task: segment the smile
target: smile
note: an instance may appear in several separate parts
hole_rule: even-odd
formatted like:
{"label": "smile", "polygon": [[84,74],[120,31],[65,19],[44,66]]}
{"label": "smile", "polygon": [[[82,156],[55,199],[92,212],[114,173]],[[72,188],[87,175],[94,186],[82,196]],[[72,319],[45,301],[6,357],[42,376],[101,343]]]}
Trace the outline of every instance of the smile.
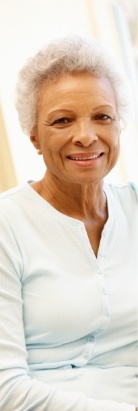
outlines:
{"label": "smile", "polygon": [[92,155],[94,156],[86,157],[82,157],[84,158],[78,157],[80,158],[76,157],[71,157],[72,160],[80,161],[84,161],[94,159],[99,157],[101,155]]}
{"label": "smile", "polygon": [[68,159],[75,161],[88,161],[99,158],[103,153],[99,153],[101,154],[86,155],[72,155],[68,156]]}

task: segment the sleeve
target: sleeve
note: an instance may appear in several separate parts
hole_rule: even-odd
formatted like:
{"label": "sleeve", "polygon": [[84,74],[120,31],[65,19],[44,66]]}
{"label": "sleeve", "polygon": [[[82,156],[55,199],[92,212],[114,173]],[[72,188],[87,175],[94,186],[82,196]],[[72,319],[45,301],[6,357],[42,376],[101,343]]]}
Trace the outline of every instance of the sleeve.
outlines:
{"label": "sleeve", "polygon": [[88,398],[80,393],[72,392],[65,392],[60,390],[55,386],[43,383],[35,379],[31,379],[28,374],[27,353],[25,342],[23,321],[22,314],[22,309],[23,303],[22,298],[21,275],[23,268],[23,262],[20,250],[12,230],[6,220],[0,215],[0,411],[11,411],[11,409],[15,411],[105,411],[135,411],[135,407],[132,405],[108,401],[101,401]]}

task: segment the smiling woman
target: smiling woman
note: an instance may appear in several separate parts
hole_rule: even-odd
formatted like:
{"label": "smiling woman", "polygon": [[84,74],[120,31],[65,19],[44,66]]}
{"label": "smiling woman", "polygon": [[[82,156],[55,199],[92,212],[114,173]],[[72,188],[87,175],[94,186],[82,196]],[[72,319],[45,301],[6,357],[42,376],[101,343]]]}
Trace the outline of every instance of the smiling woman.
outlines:
{"label": "smiling woman", "polygon": [[19,74],[17,105],[20,122],[38,153],[43,155],[46,171],[42,180],[21,185],[0,196],[0,227],[2,235],[0,241],[0,269],[2,278],[0,291],[1,321],[0,341],[2,381],[0,391],[2,410],[9,411],[13,407],[14,411],[54,411],[100,411],[135,411],[137,386],[136,369],[137,302],[136,293],[138,225],[138,191],[134,184],[116,185],[105,183],[104,178],[115,165],[119,156],[121,121],[125,119],[127,110],[127,99],[124,79],[100,44],[72,36],[52,43],[28,62]]}
{"label": "smiling woman", "polygon": [[[102,77],[98,78],[88,73],[78,73],[76,74],[65,74],[59,79],[48,84],[43,83],[39,91],[39,103],[37,111],[37,125],[32,129],[31,136],[31,140],[36,148],[42,151],[47,170],[47,176],[49,179],[51,174],[53,183],[57,184],[57,176],[62,185],[75,183],[79,184],[89,184],[103,178],[113,167],[116,163],[119,153],[119,147],[120,127],[114,90],[107,78]],[[45,199],[48,199],[44,193]]]}

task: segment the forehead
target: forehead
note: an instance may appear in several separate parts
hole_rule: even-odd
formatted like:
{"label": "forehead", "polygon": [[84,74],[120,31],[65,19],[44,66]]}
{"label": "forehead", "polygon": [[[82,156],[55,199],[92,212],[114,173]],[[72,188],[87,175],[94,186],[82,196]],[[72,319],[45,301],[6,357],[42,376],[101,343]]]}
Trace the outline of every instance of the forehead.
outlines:
{"label": "forehead", "polygon": [[115,93],[112,85],[107,77],[98,77],[88,73],[77,73],[72,74],[64,74],[59,78],[48,83],[45,81],[41,84],[38,95],[38,101],[39,107],[44,105],[48,107],[54,106],[58,104],[62,106],[70,103],[72,104],[77,101],[79,103],[83,101],[81,99],[87,100],[87,98],[100,103],[104,103],[115,104]]}

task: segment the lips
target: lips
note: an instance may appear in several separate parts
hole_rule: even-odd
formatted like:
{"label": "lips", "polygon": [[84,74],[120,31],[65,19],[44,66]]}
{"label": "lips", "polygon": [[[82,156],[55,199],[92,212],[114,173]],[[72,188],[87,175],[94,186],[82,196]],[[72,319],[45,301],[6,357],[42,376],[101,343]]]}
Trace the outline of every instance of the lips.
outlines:
{"label": "lips", "polygon": [[75,154],[73,154],[66,157],[69,159],[75,161],[87,161],[98,158],[99,157],[104,153],[95,153],[91,154],[77,153]]}

